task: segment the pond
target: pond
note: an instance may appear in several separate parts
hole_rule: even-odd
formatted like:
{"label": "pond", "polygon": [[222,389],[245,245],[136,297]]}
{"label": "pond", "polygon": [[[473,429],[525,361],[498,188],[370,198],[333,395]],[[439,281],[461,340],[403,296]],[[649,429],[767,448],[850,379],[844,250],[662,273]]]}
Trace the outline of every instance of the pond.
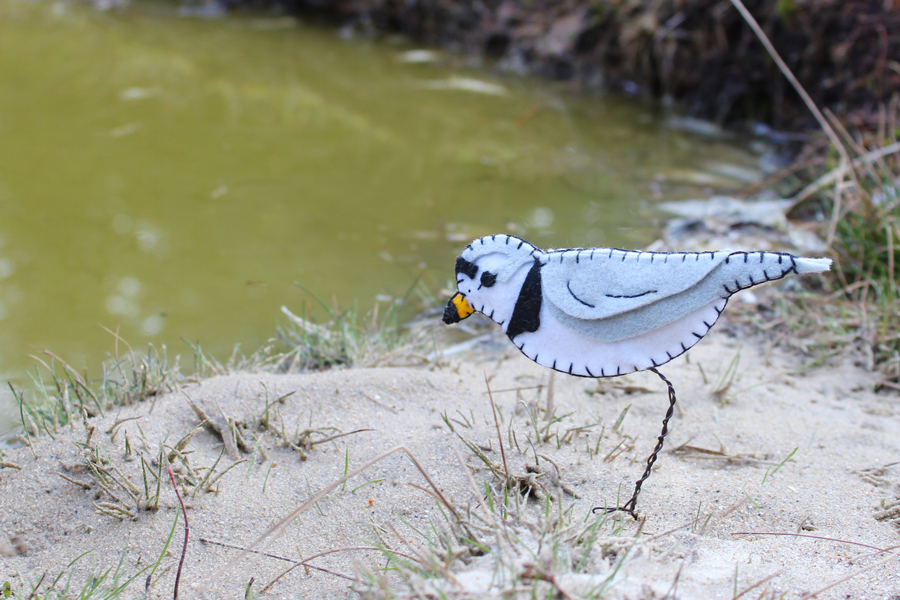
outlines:
{"label": "pond", "polygon": [[36,363],[28,355],[48,349],[75,367],[95,374],[115,341],[100,325],[115,330],[135,348],[167,345],[170,354],[192,354],[183,337],[224,358],[238,342],[249,353],[274,334],[281,305],[296,308],[311,297],[296,282],[324,299],[363,310],[403,295],[417,279],[436,294],[450,285],[454,258],[469,239],[489,233],[514,232],[541,246],[607,245],[640,248],[656,239],[658,218],[653,202],[741,185],[727,174],[757,170],[758,157],[729,140],[697,138],[666,126],[667,118],[640,100],[580,95],[565,85],[498,74],[475,59],[420,50],[404,39],[343,39],[336,30],[273,15],[242,15],[211,19],[181,17],[176,6],[148,3],[106,12],[71,3],[0,0],[0,373],[17,385],[28,385],[24,373]]}

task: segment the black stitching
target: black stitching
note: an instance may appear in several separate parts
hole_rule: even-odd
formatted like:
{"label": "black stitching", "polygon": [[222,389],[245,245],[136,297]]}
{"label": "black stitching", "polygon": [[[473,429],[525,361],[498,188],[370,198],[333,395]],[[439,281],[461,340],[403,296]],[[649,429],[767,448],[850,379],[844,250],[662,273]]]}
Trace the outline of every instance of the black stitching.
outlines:
{"label": "black stitching", "polygon": [[570,368],[569,366],[568,372],[571,376],[573,368],[573,363],[570,363]]}
{"label": "black stitching", "polygon": [[586,306],[591,308],[595,308],[595,305],[590,304],[578,298],[572,290],[570,286],[570,282],[567,282],[567,288],[569,292],[572,296],[574,298],[579,302]]}
{"label": "black stitching", "polygon": [[681,344],[680,342],[683,352],[686,352],[688,349],[682,341]]}
{"label": "black stitching", "polygon": [[654,367],[655,367],[659,366],[651,356],[651,361]]}
{"label": "black stitching", "polygon": [[620,375],[621,375],[621,367],[619,366],[617,366],[617,376]]}
{"label": "black stitching", "polygon": [[587,366],[586,364],[585,367],[584,367],[590,377],[595,377]]}
{"label": "black stitching", "polygon": [[667,357],[668,355],[669,360],[672,360],[674,358],[669,351],[666,351]]}
{"label": "black stitching", "polygon": [[764,259],[764,253],[762,252],[760,252],[760,264],[762,264]]}
{"label": "black stitching", "polygon": [[553,369],[556,369],[556,365],[557,361],[555,359],[552,366]]}
{"label": "black stitching", "polygon": [[725,259],[725,264],[728,264],[730,259],[730,256],[727,256]]}
{"label": "black stitching", "polygon": [[605,375],[605,371],[602,367],[601,369],[601,377],[606,377]]}
{"label": "black stitching", "polygon": [[691,333],[699,340],[700,338],[701,340],[703,336],[698,334],[694,332]]}
{"label": "black stitching", "polygon": [[703,321],[704,325],[706,325],[707,329],[709,329],[713,326],[709,324],[704,320]]}
{"label": "black stitching", "polygon": [[519,250],[524,243],[524,240],[520,240],[520,242],[516,249]]}
{"label": "black stitching", "polygon": [[622,298],[627,299],[638,298],[648,294],[657,293],[658,290],[651,290],[635,295],[616,295],[606,294],[606,297],[619,299]]}

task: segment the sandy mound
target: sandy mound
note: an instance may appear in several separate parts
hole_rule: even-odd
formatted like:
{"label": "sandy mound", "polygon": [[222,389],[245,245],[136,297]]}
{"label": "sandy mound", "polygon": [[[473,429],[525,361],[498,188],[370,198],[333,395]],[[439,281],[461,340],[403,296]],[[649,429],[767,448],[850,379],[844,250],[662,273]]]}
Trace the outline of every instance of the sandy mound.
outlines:
{"label": "sandy mound", "polygon": [[[892,598],[900,593],[900,557],[877,551],[898,545],[898,489],[900,466],[878,469],[900,460],[900,425],[896,398],[871,393],[872,377],[849,364],[808,370],[797,359],[719,331],[662,370],[674,383],[680,399],[666,447],[637,504],[641,518],[591,516],[591,507],[627,500],[658,434],[667,403],[662,382],[650,372],[598,382],[559,375],[555,380],[555,419],[548,424],[538,409],[546,406],[548,372],[516,354],[478,356],[428,369],[362,369],[287,376],[246,372],[213,378],[143,404],[90,420],[91,434],[80,424],[7,453],[0,475],[0,575],[24,599],[38,580],[74,591],[111,568],[98,587],[119,585],[145,567],[120,597],[144,597],[149,572],[149,597],[171,597],[183,536],[182,521],[154,571],[176,517],[178,502],[158,457],[171,457],[186,502],[191,530],[179,597],[245,597],[253,597],[292,565],[270,557],[245,558],[213,578],[238,552],[210,541],[247,547],[272,524],[350,470],[395,445],[406,445],[468,526],[459,526],[408,457],[394,453],[315,503],[264,549],[269,553],[298,561],[329,550],[356,548],[319,557],[279,578],[262,597],[342,598],[364,588],[368,597],[383,597],[381,588],[355,576],[360,567],[376,571],[390,564],[379,545],[427,564],[428,537],[463,531],[479,538],[450,549],[434,548],[436,578],[414,575],[405,567],[380,574],[406,598],[441,590],[449,597],[500,597],[499,589],[515,586],[523,598],[541,586],[563,598],[594,592],[608,598],[715,598],[800,597],[859,573],[816,597]],[[501,485],[475,453],[502,465],[485,378],[494,392],[509,472],[533,487],[527,502],[511,498],[504,526]],[[116,514],[137,513],[120,521],[97,509]],[[158,493],[158,510],[143,510]],[[733,379],[728,369],[739,352]],[[826,539],[760,533],[802,534]],[[210,420],[201,428],[200,411]]]}

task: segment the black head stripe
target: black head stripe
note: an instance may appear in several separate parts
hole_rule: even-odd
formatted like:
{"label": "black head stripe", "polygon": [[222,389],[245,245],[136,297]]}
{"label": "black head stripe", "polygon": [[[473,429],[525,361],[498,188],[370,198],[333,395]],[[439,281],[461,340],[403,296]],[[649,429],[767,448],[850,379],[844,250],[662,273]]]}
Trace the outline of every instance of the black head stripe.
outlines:
{"label": "black head stripe", "polygon": [[480,281],[482,286],[487,287],[491,287],[495,284],[497,279],[497,275],[493,273],[485,271],[482,275]]}
{"label": "black head stripe", "polygon": [[461,273],[467,275],[470,279],[474,279],[476,276],[479,268],[473,263],[468,261],[461,256],[457,258],[455,270],[456,274],[460,274]]}

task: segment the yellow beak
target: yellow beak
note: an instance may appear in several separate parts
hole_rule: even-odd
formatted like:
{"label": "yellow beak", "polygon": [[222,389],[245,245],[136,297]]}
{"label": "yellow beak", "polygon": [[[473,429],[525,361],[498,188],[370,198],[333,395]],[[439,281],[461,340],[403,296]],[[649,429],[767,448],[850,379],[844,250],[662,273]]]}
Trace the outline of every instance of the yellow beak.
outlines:
{"label": "yellow beak", "polygon": [[443,322],[447,324],[457,323],[462,320],[470,316],[475,310],[462,293],[457,292],[449,301],[443,315]]}

